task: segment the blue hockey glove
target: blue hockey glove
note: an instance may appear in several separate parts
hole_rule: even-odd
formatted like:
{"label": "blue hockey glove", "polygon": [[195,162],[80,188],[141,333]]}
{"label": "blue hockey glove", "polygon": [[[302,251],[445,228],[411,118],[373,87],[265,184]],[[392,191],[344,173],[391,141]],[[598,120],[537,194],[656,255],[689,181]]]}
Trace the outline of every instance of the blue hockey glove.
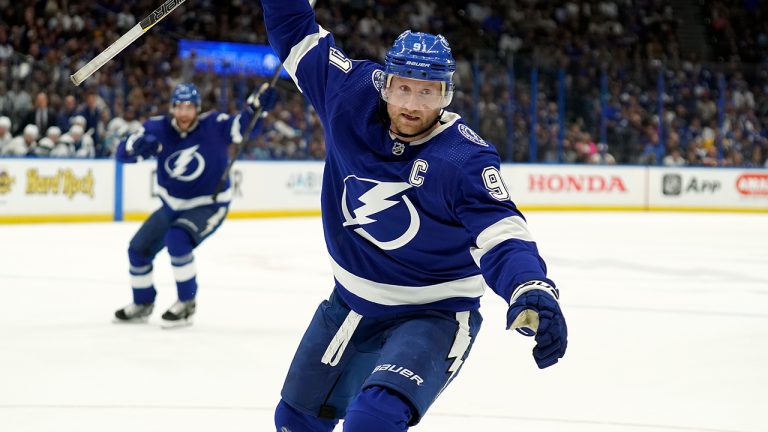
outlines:
{"label": "blue hockey glove", "polygon": [[139,158],[146,159],[161,152],[161,144],[153,134],[144,134],[134,141],[133,142],[131,148],[128,149],[129,153]]}
{"label": "blue hockey glove", "polygon": [[278,96],[276,90],[267,83],[263,83],[259,90],[248,97],[246,101],[253,111],[256,112],[261,107],[263,107],[261,116],[264,117],[275,107]]}
{"label": "blue hockey glove", "polygon": [[567,328],[565,320],[557,300],[558,294],[557,290],[544,281],[532,281],[518,286],[513,293],[511,304],[507,313],[507,329],[513,328],[523,335],[535,337],[536,345],[533,350],[533,356],[539,368],[543,369],[556,363],[564,356],[567,346]]}

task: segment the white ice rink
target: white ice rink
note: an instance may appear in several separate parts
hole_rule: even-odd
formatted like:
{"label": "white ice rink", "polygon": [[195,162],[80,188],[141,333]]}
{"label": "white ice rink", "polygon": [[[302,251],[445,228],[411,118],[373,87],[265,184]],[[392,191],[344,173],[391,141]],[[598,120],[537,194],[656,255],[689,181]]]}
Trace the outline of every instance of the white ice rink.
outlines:
{"label": "white ice rink", "polygon": [[[538,371],[530,353],[532,340],[504,330],[506,305],[489,290],[483,301],[484,326],[463,371],[413,431],[608,432],[768,432],[768,214],[599,213],[528,213],[529,223],[561,293],[570,333],[568,353],[558,366]],[[176,293],[166,252],[156,260],[155,278],[159,293],[155,315],[148,325],[112,325],[113,310],[130,302],[125,248],[138,223],[0,225],[0,432],[273,431],[272,412],[293,352],[318,302],[329,294],[332,281],[319,219],[230,220],[196,252],[200,288],[195,325],[184,329],[161,330],[158,315],[173,302]]]}

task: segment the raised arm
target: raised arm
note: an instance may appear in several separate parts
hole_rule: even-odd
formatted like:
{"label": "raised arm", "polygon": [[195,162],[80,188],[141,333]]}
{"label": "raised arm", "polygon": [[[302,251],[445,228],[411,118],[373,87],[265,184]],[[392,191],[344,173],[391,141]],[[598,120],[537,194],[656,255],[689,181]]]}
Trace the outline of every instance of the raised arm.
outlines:
{"label": "raised arm", "polygon": [[329,83],[337,84],[344,79],[351,68],[351,61],[346,58],[342,52],[335,47],[333,36],[316,22],[314,12],[310,3],[306,0],[262,0],[265,22],[270,43],[284,64],[285,68],[300,90],[312,104],[322,119],[325,119],[326,109],[326,99],[330,97]]}

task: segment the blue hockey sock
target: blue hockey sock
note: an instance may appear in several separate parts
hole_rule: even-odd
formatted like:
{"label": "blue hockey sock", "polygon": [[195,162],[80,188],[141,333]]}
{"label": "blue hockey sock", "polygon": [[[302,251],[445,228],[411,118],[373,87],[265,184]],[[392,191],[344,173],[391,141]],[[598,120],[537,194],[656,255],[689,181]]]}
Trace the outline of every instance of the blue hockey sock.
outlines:
{"label": "blue hockey sock", "polygon": [[180,228],[176,227],[172,227],[166,235],[165,240],[170,257],[174,276],[177,286],[178,298],[182,301],[187,301],[195,298],[197,289],[196,276],[196,268],[192,251],[194,247],[191,236],[187,232]]}
{"label": "blue hockey sock", "polygon": [[281,399],[275,411],[275,424],[278,432],[282,432],[286,431],[293,432],[331,432],[339,420],[322,419],[302,413],[290,406]]}
{"label": "blue hockey sock", "polygon": [[344,431],[355,432],[359,431],[374,432],[403,432],[408,430],[408,423],[412,415],[410,406],[392,391],[378,386],[374,386],[366,389],[357,396],[348,407],[343,425]]}
{"label": "blue hockey sock", "polygon": [[133,295],[133,302],[136,304],[153,304],[156,296],[156,291],[153,284],[153,271],[152,258],[147,257],[142,255],[129,246],[128,252],[130,267],[129,266],[130,279]]}

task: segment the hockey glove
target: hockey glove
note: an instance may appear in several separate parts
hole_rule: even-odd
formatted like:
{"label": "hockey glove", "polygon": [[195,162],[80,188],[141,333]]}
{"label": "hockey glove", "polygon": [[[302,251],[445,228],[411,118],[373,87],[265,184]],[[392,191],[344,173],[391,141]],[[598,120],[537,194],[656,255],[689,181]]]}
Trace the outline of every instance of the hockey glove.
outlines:
{"label": "hockey glove", "polygon": [[540,281],[532,281],[521,285],[513,292],[511,304],[507,313],[507,329],[513,328],[523,335],[535,337],[536,345],[533,350],[533,356],[539,368],[543,369],[556,363],[564,356],[567,345],[567,328],[565,320],[557,300],[558,292],[546,282]]}
{"label": "hockey glove", "polygon": [[132,155],[142,159],[146,159],[161,152],[161,144],[153,134],[145,134],[136,139],[132,144],[132,148],[128,150]]}
{"label": "hockey glove", "polygon": [[248,97],[246,101],[253,111],[256,112],[262,107],[261,117],[265,117],[275,107],[278,96],[276,90],[267,83],[263,83],[259,90]]}

